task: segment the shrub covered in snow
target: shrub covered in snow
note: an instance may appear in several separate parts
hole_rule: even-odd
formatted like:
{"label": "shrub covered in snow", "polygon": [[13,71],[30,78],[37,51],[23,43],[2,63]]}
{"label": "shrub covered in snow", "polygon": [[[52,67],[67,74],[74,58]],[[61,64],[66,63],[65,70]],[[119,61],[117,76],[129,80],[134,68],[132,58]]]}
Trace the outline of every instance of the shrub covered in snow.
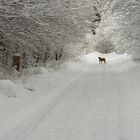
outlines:
{"label": "shrub covered in snow", "polygon": [[112,43],[110,41],[106,40],[100,40],[102,41],[98,41],[96,47],[96,51],[100,52],[101,53],[110,53],[114,51],[114,47]]}

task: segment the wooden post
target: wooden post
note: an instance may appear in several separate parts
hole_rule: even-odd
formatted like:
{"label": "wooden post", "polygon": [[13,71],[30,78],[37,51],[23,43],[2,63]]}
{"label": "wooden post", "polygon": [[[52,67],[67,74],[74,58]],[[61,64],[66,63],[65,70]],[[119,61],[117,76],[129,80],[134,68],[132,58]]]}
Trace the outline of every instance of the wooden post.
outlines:
{"label": "wooden post", "polygon": [[21,56],[19,54],[15,54],[13,57],[12,67],[15,67],[17,71],[20,71],[21,61]]}

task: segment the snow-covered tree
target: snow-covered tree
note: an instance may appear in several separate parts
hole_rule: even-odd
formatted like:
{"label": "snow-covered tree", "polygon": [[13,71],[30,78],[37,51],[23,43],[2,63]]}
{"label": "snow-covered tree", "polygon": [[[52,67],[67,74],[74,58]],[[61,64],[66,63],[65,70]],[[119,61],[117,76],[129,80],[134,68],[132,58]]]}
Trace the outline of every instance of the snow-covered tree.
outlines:
{"label": "snow-covered tree", "polygon": [[52,0],[54,1],[46,0],[1,0],[0,3],[0,47],[1,61],[3,65],[10,66],[11,64],[11,59],[14,54],[18,53],[22,56],[24,62],[26,61],[26,65],[38,65],[35,63],[45,63],[46,61],[62,59],[63,55],[67,55],[71,49],[65,49],[71,46],[75,46],[74,48],[77,55],[76,49],[79,52],[79,46],[74,45],[84,39],[85,35],[89,32],[95,33],[96,26],[94,26],[94,22],[99,22],[101,18],[99,13],[95,5],[92,0],[80,0],[76,1],[72,0]]}
{"label": "snow-covered tree", "polygon": [[[140,28],[139,24],[140,18],[140,12],[139,8],[140,4],[140,1],[136,0],[76,0],[78,1],[70,0],[1,0],[0,3],[0,63],[3,67],[10,68],[12,64],[12,58],[15,53],[20,54],[23,59],[23,65],[30,66],[36,66],[39,64],[43,64],[50,61],[57,61],[65,59],[71,56],[76,55],[86,48],[92,48],[92,36],[89,41],[85,38],[89,35],[87,34],[93,35],[93,48],[97,48],[103,44],[103,47],[110,42],[114,48],[114,50],[120,53],[127,52],[132,54],[135,59],[140,59],[140,46],[139,48],[140,40]],[[109,48],[112,50],[112,47]],[[103,43],[103,39],[105,42]]]}
{"label": "snow-covered tree", "polygon": [[98,37],[100,36],[104,36],[112,41],[115,46],[115,50],[120,53],[125,53],[123,52],[131,53],[134,59],[139,59],[140,57],[140,45],[139,47],[140,41],[140,37],[139,39],[140,33],[140,7],[140,1],[138,0],[104,0],[102,1],[98,0],[98,3],[102,17],[102,19],[100,25],[98,29]]}

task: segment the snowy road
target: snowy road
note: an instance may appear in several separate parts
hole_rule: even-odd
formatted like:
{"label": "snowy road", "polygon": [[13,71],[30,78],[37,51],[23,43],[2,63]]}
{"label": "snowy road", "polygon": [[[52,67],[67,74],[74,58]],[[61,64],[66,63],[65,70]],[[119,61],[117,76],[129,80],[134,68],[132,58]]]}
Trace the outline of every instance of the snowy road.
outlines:
{"label": "snowy road", "polygon": [[140,89],[139,85],[140,77],[140,65],[134,65],[130,67],[126,67],[124,62],[123,64],[113,65],[109,65],[85,64],[85,67],[88,67],[85,72],[78,70],[79,76],[76,76],[77,72],[72,71],[73,75],[71,82],[61,89],[58,93],[58,97],[53,100],[49,106],[46,102],[46,99],[42,99],[41,104],[36,111],[32,115],[28,117],[0,138],[0,140],[139,140],[140,138]]}

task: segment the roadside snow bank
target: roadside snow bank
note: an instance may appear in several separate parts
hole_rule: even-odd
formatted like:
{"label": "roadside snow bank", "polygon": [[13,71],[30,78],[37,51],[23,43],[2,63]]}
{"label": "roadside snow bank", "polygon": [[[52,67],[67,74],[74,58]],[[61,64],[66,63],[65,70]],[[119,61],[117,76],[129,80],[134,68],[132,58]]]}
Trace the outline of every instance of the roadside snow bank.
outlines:
{"label": "roadside snow bank", "polygon": [[[63,65],[62,68],[56,71],[52,69],[43,68],[39,68],[35,69],[35,73],[33,74],[27,72],[23,77],[14,81],[15,83],[9,80],[2,80],[0,84],[0,93],[7,93],[7,94],[11,92],[11,88],[13,91],[13,96],[15,95],[16,98],[6,98],[8,97],[1,94],[0,97],[0,113],[1,111],[0,120],[0,140],[8,140],[8,135],[11,139],[15,139],[9,134],[15,135],[21,131],[26,133],[26,127],[28,128],[31,126],[36,126],[42,118],[49,110],[60,98],[63,94],[63,90],[76,80],[84,71],[79,72],[72,70],[67,65]],[[10,86],[10,89],[7,88]]]}
{"label": "roadside snow bank", "polygon": [[0,80],[0,94],[3,94],[7,96],[8,97],[16,97],[19,91],[19,88],[16,84],[9,80]]}

